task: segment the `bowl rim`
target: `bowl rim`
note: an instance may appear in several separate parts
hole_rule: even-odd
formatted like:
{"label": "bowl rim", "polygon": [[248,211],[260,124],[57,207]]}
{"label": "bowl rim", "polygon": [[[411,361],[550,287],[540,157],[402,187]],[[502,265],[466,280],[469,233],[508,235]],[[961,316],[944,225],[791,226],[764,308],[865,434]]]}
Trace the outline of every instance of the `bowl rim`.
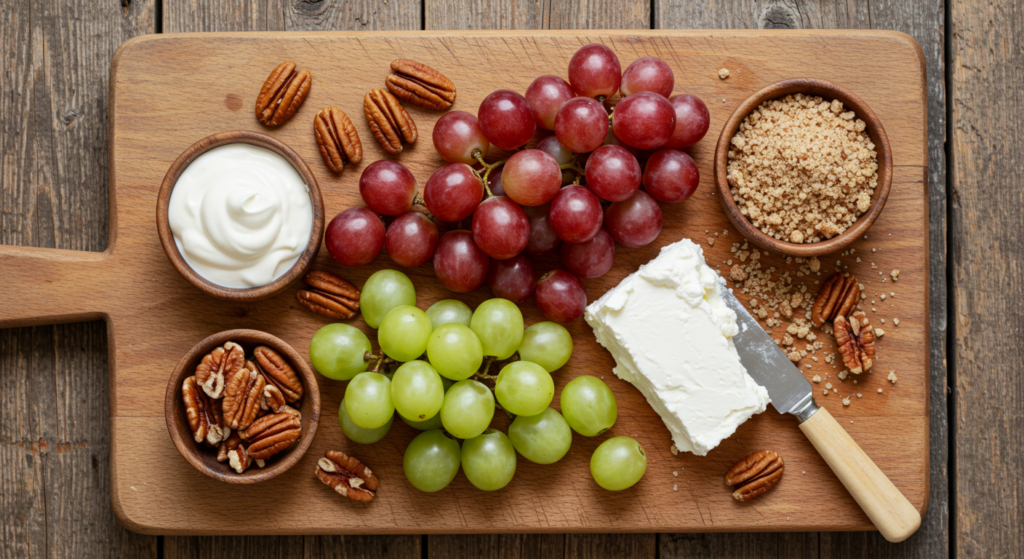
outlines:
{"label": "bowl rim", "polygon": [[[266,332],[248,329],[233,329],[215,333],[198,342],[179,361],[170,375],[165,393],[165,420],[169,435],[178,451],[195,469],[216,480],[232,484],[253,484],[269,480],[287,471],[305,455],[315,436],[319,424],[321,403],[319,388],[314,374],[300,354],[288,343]],[[216,452],[216,448],[208,448],[195,443],[191,432],[182,432],[181,425],[188,431],[187,420],[178,423],[176,408],[178,403],[182,402],[181,385],[186,377],[192,375],[196,365],[207,353],[228,341],[268,346],[282,354],[294,368],[302,381],[305,392],[303,398],[308,398],[309,413],[304,414],[302,433],[296,445],[284,451],[283,455],[276,456],[263,468],[252,467],[241,474],[236,473],[225,465],[221,468],[212,468],[199,457],[200,453]]]}
{"label": "bowl rim", "polygon": [[[244,130],[231,130],[211,134],[190,145],[173,162],[165,175],[158,193],[156,213],[158,234],[165,254],[178,272],[192,284],[208,294],[222,300],[250,302],[268,298],[286,289],[305,274],[312,265],[320,249],[324,231],[324,207],[322,194],[314,173],[297,152],[276,138],[260,132]],[[273,281],[262,286],[247,288],[234,288],[222,286],[203,277],[189,265],[179,251],[169,224],[169,201],[175,185],[183,171],[199,156],[215,148],[234,143],[245,143],[270,150],[285,158],[296,170],[306,183],[312,205],[313,225],[306,248],[294,265],[284,274]]]}
{"label": "bowl rim", "polygon": [[[715,151],[714,167],[715,185],[719,203],[730,222],[749,240],[762,249],[800,257],[820,256],[840,251],[848,247],[867,231],[881,212],[890,192],[893,168],[890,144],[881,122],[865,101],[851,91],[835,83],[816,78],[791,78],[771,84],[754,93],[738,106],[722,128]],[[878,183],[873,194],[871,207],[841,234],[823,241],[799,244],[777,239],[762,232],[740,212],[732,196],[726,175],[728,153],[731,140],[742,121],[757,107],[765,101],[798,93],[819,96],[828,100],[839,99],[848,110],[853,110],[866,125],[865,131],[876,146],[878,169]]]}

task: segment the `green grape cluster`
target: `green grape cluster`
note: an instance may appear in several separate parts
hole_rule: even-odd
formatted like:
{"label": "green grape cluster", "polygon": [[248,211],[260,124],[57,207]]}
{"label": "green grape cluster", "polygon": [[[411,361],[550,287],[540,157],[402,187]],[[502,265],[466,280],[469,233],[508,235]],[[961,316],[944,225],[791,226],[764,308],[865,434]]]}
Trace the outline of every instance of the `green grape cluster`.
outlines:
{"label": "green grape cluster", "polygon": [[[485,301],[474,311],[458,300],[439,300],[424,312],[416,307],[415,288],[405,273],[382,269],[367,280],[360,297],[360,309],[368,326],[376,328],[380,352],[376,356],[365,333],[348,324],[330,324],[320,329],[310,341],[310,358],[316,370],[329,379],[349,381],[338,414],[345,437],[359,444],[374,444],[390,431],[395,413],[409,426],[422,432],[406,447],[403,467],[410,484],[424,492],[440,491],[454,479],[460,466],[473,486],[489,492],[504,488],[515,475],[517,454],[537,464],[552,464],[566,455],[572,443],[572,432],[589,437],[601,435],[615,424],[618,408],[611,390],[596,376],[580,376],[567,384],[560,395],[561,413],[550,407],[556,394],[552,374],[567,363],[573,351],[572,337],[562,325],[546,321],[524,328],[523,316],[514,302],[498,298]],[[640,445],[628,437],[613,437],[600,445],[591,459],[591,473],[600,486],[610,490],[624,489],[638,482],[646,467],[646,458]],[[515,417],[506,434],[490,427],[497,405]]]}

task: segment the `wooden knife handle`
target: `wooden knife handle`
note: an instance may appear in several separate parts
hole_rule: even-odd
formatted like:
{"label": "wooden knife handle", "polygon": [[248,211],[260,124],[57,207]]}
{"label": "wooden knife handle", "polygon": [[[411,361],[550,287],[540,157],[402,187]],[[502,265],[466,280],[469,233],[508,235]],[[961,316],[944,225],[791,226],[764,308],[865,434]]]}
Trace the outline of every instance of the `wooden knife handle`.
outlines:
{"label": "wooden knife handle", "polygon": [[823,406],[809,418],[800,424],[800,428],[881,533],[889,542],[900,542],[912,535],[921,525],[921,515]]}

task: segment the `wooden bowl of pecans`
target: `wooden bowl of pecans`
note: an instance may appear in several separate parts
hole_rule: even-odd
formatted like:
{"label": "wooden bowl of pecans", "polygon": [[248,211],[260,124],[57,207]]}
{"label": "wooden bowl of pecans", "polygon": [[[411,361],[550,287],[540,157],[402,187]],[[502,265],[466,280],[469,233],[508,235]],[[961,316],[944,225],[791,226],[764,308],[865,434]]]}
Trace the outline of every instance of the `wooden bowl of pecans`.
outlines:
{"label": "wooden bowl of pecans", "polygon": [[[753,94],[736,109],[722,129],[715,152],[714,173],[719,203],[730,221],[748,239],[760,248],[800,257],[820,256],[844,250],[867,231],[884,207],[891,185],[893,163],[889,143],[881,123],[867,104],[851,91],[825,80],[801,78],[777,82]],[[874,175],[860,172],[875,165]],[[822,103],[812,103],[813,97],[821,97]],[[870,153],[872,157],[857,159],[864,153]]]}
{"label": "wooden bowl of pecans", "polygon": [[179,362],[170,376],[165,397],[165,413],[168,432],[182,456],[199,471],[219,481],[238,484],[258,483],[275,477],[286,471],[301,459],[310,445],[317,429],[320,410],[320,394],[314,374],[298,352],[279,338],[261,331],[240,329],[224,331],[210,336],[196,344]]}

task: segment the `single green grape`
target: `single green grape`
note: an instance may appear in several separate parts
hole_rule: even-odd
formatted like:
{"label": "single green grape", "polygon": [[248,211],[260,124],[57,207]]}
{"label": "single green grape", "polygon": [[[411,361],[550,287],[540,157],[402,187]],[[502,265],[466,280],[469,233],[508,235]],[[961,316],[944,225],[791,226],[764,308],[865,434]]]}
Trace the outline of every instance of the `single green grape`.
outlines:
{"label": "single green grape", "polygon": [[483,434],[468,440],[463,443],[461,454],[461,461],[463,470],[470,482],[479,489],[486,491],[495,491],[504,487],[511,481],[515,473],[517,460],[514,448],[508,437],[500,431],[490,428],[485,430]]}
{"label": "single green grape", "polygon": [[549,464],[559,461],[568,451],[572,442],[572,433],[568,424],[559,412],[549,407],[539,414],[532,416],[517,416],[509,428],[509,437],[516,450],[528,460],[540,464]]}
{"label": "single green grape", "polygon": [[440,326],[432,333],[427,345],[427,355],[430,362],[441,376],[457,381],[468,378],[478,371],[483,361],[483,349],[478,337],[469,327],[455,323],[448,323]]}
{"label": "single green grape", "polygon": [[626,436],[618,436],[607,440],[598,446],[591,458],[590,467],[593,478],[602,488],[611,491],[619,491],[631,487],[643,477],[647,464],[646,454],[641,445],[635,440]]}
{"label": "single green grape", "polygon": [[433,429],[439,429],[443,427],[439,412],[432,417],[423,421],[414,421],[406,418],[399,413],[399,417],[408,425],[413,428],[421,431],[425,431]]}
{"label": "single green grape", "polygon": [[348,415],[345,408],[344,399],[339,408],[339,419],[343,432],[348,439],[360,444],[372,444],[378,442],[388,433],[392,426],[393,422],[393,416],[382,426],[375,429],[365,429],[355,424]]}
{"label": "single green grape", "polygon": [[401,271],[386,269],[374,273],[368,278],[363,287],[360,297],[360,310],[365,321],[371,328],[378,328],[381,322],[390,311],[400,306],[407,305],[414,306],[416,301],[415,289],[410,279]]}
{"label": "single green grape", "polygon": [[390,388],[391,381],[385,376],[379,373],[369,372],[357,374],[347,385],[344,397],[344,401],[348,415],[355,424],[365,429],[375,429],[382,426],[392,419],[395,410],[391,399]]}
{"label": "single green grape", "polygon": [[560,398],[560,405],[562,414],[572,429],[583,436],[591,437],[599,435],[605,432],[613,426],[617,418],[617,405],[613,394],[604,382],[594,376],[584,375],[572,380],[563,388]]}
{"label": "single green grape", "polygon": [[525,330],[523,338],[518,350],[521,359],[533,362],[543,367],[550,373],[562,367],[568,361],[572,354],[573,346],[572,337],[565,327],[553,322],[540,322],[529,327]]}
{"label": "single green grape", "polygon": [[469,439],[480,435],[488,426],[493,417],[495,406],[494,397],[490,389],[478,381],[469,379],[457,382],[447,392],[440,413],[444,429],[459,439]]}
{"label": "single green grape", "polygon": [[439,328],[442,324],[454,323],[461,324],[469,328],[472,315],[472,311],[466,304],[461,301],[453,299],[444,299],[436,302],[427,309],[426,313],[434,329]]}
{"label": "single green grape", "polygon": [[429,363],[417,360],[413,360],[401,365],[394,374],[391,383],[391,395],[395,408],[402,417],[416,421],[424,421],[431,418],[439,412],[443,403],[445,394],[443,384],[439,375]]}
{"label": "single green grape", "polygon": [[508,300],[499,298],[492,298],[479,305],[473,314],[470,327],[477,335],[482,343],[484,355],[494,356],[499,360],[507,359],[517,350],[523,338],[524,326],[523,318],[520,309],[515,304]]}
{"label": "single green grape", "polygon": [[518,415],[530,416],[539,414],[551,403],[554,393],[554,384],[551,375],[541,366],[528,361],[515,361],[503,367],[498,376],[495,387],[495,393],[498,403],[511,414]]}
{"label": "single green grape", "polygon": [[459,443],[439,429],[422,432],[410,442],[404,454],[403,465],[405,475],[413,486],[423,492],[436,492],[447,486],[454,478],[458,472],[461,460]]}
{"label": "single green grape", "polygon": [[421,356],[426,351],[428,341],[432,331],[431,323],[423,311],[413,306],[400,306],[390,311],[379,324],[378,342],[383,352],[389,357],[397,361],[404,362],[411,361]]}
{"label": "single green grape", "polygon": [[364,333],[357,328],[347,324],[337,323],[324,326],[315,333],[310,342],[309,351],[310,359],[315,369],[321,374],[329,379],[342,381],[349,380],[357,374],[366,370],[369,362],[363,358],[372,348],[369,340]]}

